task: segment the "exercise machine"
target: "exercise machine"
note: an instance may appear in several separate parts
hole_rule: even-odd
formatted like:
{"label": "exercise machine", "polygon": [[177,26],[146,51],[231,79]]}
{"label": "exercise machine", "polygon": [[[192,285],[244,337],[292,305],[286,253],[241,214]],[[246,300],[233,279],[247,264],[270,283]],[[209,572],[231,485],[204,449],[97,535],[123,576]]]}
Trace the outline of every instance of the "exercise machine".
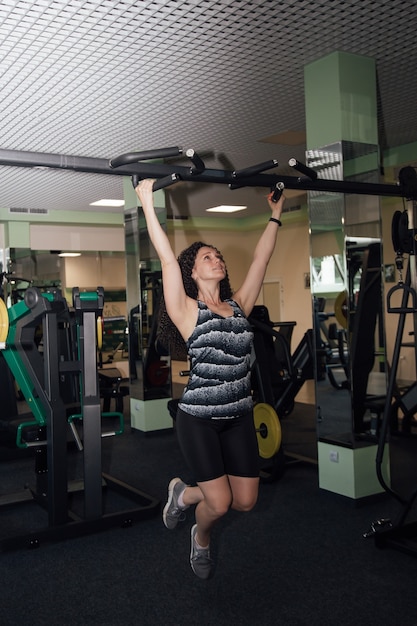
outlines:
{"label": "exercise machine", "polygon": [[[316,346],[319,345],[325,364],[325,371],[331,385],[338,390],[352,390],[352,430],[356,437],[369,434],[370,430],[370,419],[377,422],[372,424],[372,432],[378,427],[379,415],[382,411],[386,393],[378,394],[368,388],[371,372],[377,368],[379,373],[384,374],[387,364],[382,357],[384,342],[384,331],[382,301],[381,245],[379,240],[359,241],[355,240],[347,241],[347,279],[349,287],[347,291],[342,291],[336,299],[333,313],[325,313],[319,309],[314,313],[319,321],[316,326],[327,339],[316,338]],[[324,326],[334,316],[340,325],[339,329],[334,322]]]}
{"label": "exercise machine", "polygon": [[[388,385],[378,437],[378,447],[376,459],[376,470],[379,481],[386,493],[393,497],[399,505],[400,509],[397,520],[393,522],[387,518],[382,518],[372,523],[369,531],[363,536],[374,538],[375,545],[380,548],[392,548],[417,557],[417,521],[409,519],[417,498],[417,488],[410,495],[404,495],[391,488],[384,479],[382,468],[386,442],[390,435],[393,423],[393,411],[395,415],[395,423],[397,428],[397,410],[402,409],[404,424],[404,434],[411,436],[411,420],[417,409],[416,382],[402,390],[398,391],[397,376],[401,348],[406,347],[412,350],[416,367],[417,365],[417,298],[416,283],[417,275],[416,256],[417,252],[416,203],[414,199],[417,189],[417,174],[414,168],[406,168],[400,171],[399,180],[409,204],[408,210],[394,212],[392,223],[392,240],[396,257],[395,261],[399,275],[399,282],[387,292],[387,314],[398,315],[398,321],[391,366],[388,379]],[[412,341],[404,341],[405,322],[409,315],[412,320]],[[408,254],[408,262],[405,279],[403,279],[404,261],[404,254]]]}
{"label": "exercise machine", "polygon": [[[37,546],[43,540],[58,540],[106,529],[115,525],[130,525],[132,521],[149,517],[159,510],[158,500],[102,472],[101,447],[102,436],[121,434],[123,429],[122,416],[109,414],[119,419],[118,428],[103,432],[101,407],[97,367],[97,345],[100,341],[101,318],[105,292],[99,287],[96,292],[81,293],[78,288],[73,288],[73,304],[76,324],[72,324],[66,301],[58,290],[43,293],[32,287],[25,292],[24,299],[8,310],[0,299],[0,340],[3,356],[11,370],[33,414],[33,420],[18,425],[16,442],[19,447],[34,447],[36,464],[36,485],[32,489],[0,497],[0,506],[9,506],[30,502],[40,505],[48,513],[48,524],[44,528],[22,535],[0,539],[0,547],[4,550],[27,546]],[[67,473],[67,438],[68,424],[83,458],[83,478],[75,484],[69,484]],[[73,376],[79,391],[79,412],[68,416],[60,388],[61,376]],[[131,504],[121,510],[106,512],[104,494],[108,500],[113,492]],[[70,344],[76,348],[76,355],[70,348],[67,361],[62,359],[60,330],[64,327]],[[35,342],[35,334],[40,325],[42,329],[42,354]],[[81,496],[83,505],[76,505],[76,494]]]}
{"label": "exercise machine", "polygon": [[261,479],[270,482],[279,479],[284,473],[286,458],[285,448],[282,442],[282,433],[280,421],[290,414],[294,408],[295,398],[306,380],[313,379],[315,370],[315,359],[313,331],[309,328],[291,355],[291,339],[295,322],[274,322],[270,320],[268,309],[263,305],[256,305],[248,318],[254,333],[254,357],[252,365],[252,383],[254,402],[254,417],[261,460]]}
{"label": "exercise machine", "polygon": [[248,319],[253,327],[254,335],[254,342],[255,360],[252,366],[252,378],[255,397],[258,401],[270,403],[276,412],[283,417],[290,414],[294,407],[294,400],[306,380],[314,379],[314,343],[311,329],[307,330],[293,354],[291,354],[291,341],[293,329],[297,322],[272,322],[269,318],[269,313],[267,307],[260,305],[255,305]]}

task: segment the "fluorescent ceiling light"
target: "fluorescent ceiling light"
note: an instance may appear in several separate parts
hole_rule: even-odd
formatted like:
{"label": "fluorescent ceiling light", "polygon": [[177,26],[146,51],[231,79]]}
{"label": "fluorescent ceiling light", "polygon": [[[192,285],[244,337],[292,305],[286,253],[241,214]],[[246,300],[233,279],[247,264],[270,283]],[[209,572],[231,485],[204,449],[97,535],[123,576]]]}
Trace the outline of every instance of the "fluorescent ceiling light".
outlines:
{"label": "fluorescent ceiling light", "polygon": [[77,257],[81,256],[81,253],[79,252],[62,252],[57,255],[60,257]]}
{"label": "fluorescent ceiling light", "polygon": [[213,207],[205,210],[208,212],[214,212],[231,213],[244,210],[247,209],[247,206],[242,206],[222,205],[218,205],[220,206]]}
{"label": "fluorescent ceiling light", "polygon": [[90,206],[98,206],[115,207],[119,207],[124,205],[124,200],[110,199],[102,199],[91,203],[90,202]]}

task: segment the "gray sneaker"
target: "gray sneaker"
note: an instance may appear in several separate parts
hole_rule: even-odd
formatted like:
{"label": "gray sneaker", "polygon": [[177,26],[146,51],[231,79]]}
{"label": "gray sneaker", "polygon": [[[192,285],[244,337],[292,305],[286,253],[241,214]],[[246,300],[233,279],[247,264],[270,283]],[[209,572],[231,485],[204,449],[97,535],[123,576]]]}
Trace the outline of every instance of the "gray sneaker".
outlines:
{"label": "gray sneaker", "polygon": [[193,571],[200,579],[208,579],[211,573],[213,563],[210,557],[210,552],[209,547],[203,549],[197,547],[195,540],[196,531],[197,529],[197,523],[191,528],[191,542],[190,563]]}
{"label": "gray sneaker", "polygon": [[188,485],[183,482],[180,478],[176,477],[170,481],[168,489],[168,499],[163,511],[163,522],[168,529],[174,529],[177,525],[179,521],[183,521],[186,517],[184,512],[187,507],[180,508],[178,505],[178,499],[181,493],[185,490]]}

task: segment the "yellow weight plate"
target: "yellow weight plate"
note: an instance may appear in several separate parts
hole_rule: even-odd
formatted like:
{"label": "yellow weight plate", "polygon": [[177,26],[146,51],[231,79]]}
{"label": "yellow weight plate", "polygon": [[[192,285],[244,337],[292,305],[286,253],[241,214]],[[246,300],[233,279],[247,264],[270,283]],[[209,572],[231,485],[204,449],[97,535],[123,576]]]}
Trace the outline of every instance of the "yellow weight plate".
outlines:
{"label": "yellow weight plate", "polygon": [[276,412],[271,405],[264,403],[255,404],[254,411],[254,421],[257,435],[259,454],[262,458],[267,459],[272,458],[278,451],[281,445],[282,435],[280,423],[278,416]]}
{"label": "yellow weight plate", "polygon": [[97,316],[97,344],[98,350],[102,350],[103,336],[103,319],[100,315],[98,318]]}
{"label": "yellow weight plate", "polygon": [[6,342],[8,334],[9,328],[9,322],[8,313],[6,305],[0,297],[0,342]]}
{"label": "yellow weight plate", "polygon": [[342,291],[337,297],[335,301],[335,316],[337,320],[342,327],[346,329],[348,324],[348,297],[346,292]]}

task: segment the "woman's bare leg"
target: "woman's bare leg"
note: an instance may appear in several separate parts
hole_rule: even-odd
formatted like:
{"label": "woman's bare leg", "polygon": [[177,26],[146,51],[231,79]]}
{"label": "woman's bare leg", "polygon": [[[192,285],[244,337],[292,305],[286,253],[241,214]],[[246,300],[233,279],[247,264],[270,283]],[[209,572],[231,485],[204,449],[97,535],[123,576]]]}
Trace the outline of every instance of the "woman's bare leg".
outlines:
{"label": "woman's bare leg", "polygon": [[214,525],[230,508],[232,501],[232,494],[228,478],[224,475],[216,479],[197,483],[200,489],[203,497],[198,503],[195,512],[197,527],[197,534],[196,538],[199,545],[202,547],[208,546],[210,542],[210,537],[211,531]]}
{"label": "woman's bare leg", "polygon": [[239,511],[249,511],[255,506],[258,495],[259,478],[250,478],[225,475],[217,479],[201,482],[195,487],[187,487],[183,493],[183,501],[186,506],[196,504],[197,541],[201,547],[209,545],[211,531],[216,521],[226,514],[230,507]]}
{"label": "woman's bare leg", "polygon": [[253,478],[233,476],[229,475],[228,477],[233,497],[231,508],[238,511],[250,511],[255,506],[258,497],[259,483],[259,477]]}

